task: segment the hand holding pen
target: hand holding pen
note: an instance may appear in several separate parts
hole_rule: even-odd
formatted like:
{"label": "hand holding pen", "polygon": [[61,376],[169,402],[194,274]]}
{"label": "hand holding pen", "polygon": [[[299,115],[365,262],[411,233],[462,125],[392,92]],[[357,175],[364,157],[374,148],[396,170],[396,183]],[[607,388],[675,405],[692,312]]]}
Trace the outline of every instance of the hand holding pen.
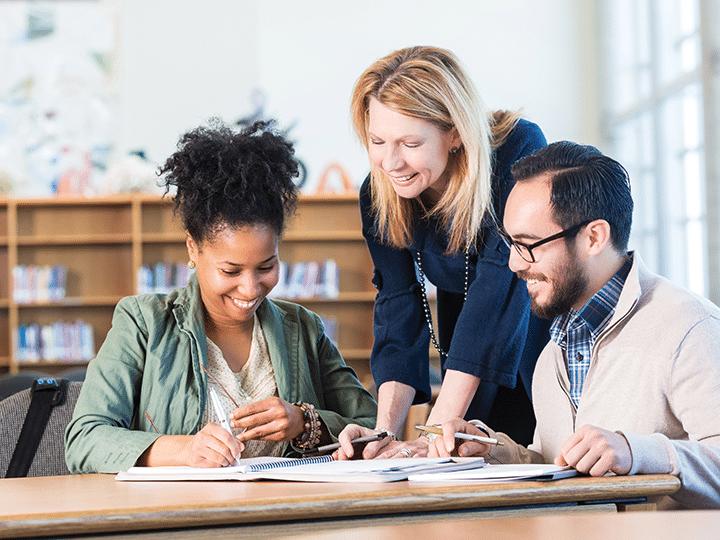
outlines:
{"label": "hand holding pen", "polygon": [[[460,418],[457,418],[444,423],[441,427],[416,425],[415,427],[428,433],[440,435],[431,442],[429,450],[429,457],[446,457],[454,454],[461,457],[478,456],[484,456],[488,454],[492,446],[502,446],[503,442],[491,437],[472,424]],[[456,440],[463,441],[457,445]]]}
{"label": "hand holding pen", "polygon": [[[211,386],[209,391],[211,400],[217,417],[221,427],[235,440],[235,437],[226,413],[214,388]],[[237,466],[240,454],[239,451],[233,463]],[[238,444],[237,439],[234,444]]]}

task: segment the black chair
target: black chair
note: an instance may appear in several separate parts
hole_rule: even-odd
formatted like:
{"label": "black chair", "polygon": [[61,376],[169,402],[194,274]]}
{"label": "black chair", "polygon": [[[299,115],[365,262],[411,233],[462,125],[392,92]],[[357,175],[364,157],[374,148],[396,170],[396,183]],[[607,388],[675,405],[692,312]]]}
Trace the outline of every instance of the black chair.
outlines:
{"label": "black chair", "polygon": [[[68,381],[64,401],[53,407],[50,417],[29,470],[26,476],[45,476],[66,475],[70,474],[65,461],[64,440],[65,429],[72,416],[76,402],[82,387],[82,382]],[[31,400],[31,388],[12,395],[0,402],[0,478],[6,477],[9,464],[13,455]]]}
{"label": "black chair", "polygon": [[34,380],[38,378],[51,378],[52,375],[39,371],[29,370],[24,370],[15,374],[7,374],[0,376],[0,401],[1,401],[14,394],[23,390],[31,388]]}
{"label": "black chair", "polygon": [[69,368],[59,372],[57,375],[58,378],[64,378],[70,381],[76,381],[83,382],[85,378],[86,374],[86,367],[81,367],[77,368]]}

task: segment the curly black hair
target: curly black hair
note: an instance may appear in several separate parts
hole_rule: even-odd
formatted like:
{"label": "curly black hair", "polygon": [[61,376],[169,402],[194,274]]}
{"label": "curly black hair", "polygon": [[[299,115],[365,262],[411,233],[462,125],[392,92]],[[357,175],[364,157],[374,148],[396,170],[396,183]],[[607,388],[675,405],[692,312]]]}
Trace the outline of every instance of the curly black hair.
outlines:
{"label": "curly black hair", "polygon": [[298,175],[298,166],[291,143],[273,131],[274,122],[257,122],[239,132],[214,118],[207,127],[199,127],[183,135],[178,142],[178,149],[160,169],[167,194],[171,186],[177,186],[174,211],[180,217],[185,228],[196,242],[212,241],[217,233],[227,228],[234,229],[260,224],[271,226],[280,237],[284,229],[286,219],[294,213],[298,196],[298,190],[292,179]]}

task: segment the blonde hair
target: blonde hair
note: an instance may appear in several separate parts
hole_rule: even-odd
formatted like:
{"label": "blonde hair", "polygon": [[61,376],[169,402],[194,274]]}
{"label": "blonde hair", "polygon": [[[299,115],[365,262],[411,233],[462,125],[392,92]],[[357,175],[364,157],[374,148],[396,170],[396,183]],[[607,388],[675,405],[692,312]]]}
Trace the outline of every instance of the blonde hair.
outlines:
{"label": "blonde hair", "polygon": [[485,215],[493,216],[492,197],[492,160],[493,148],[501,144],[518,121],[520,115],[502,111],[492,114],[487,111],[472,82],[453,53],[447,50],[431,47],[412,47],[396,51],[376,61],[357,80],[352,95],[351,112],[354,129],[367,149],[369,145],[368,126],[368,110],[370,98],[374,98],[387,107],[401,114],[431,122],[446,133],[456,127],[463,144],[456,153],[450,155],[448,184],[439,201],[428,211],[420,199],[404,199],[395,192],[390,181],[380,169],[372,166],[370,176],[372,196],[372,211],[382,240],[393,247],[404,248],[411,245],[413,218],[418,208],[428,217],[435,217],[449,236],[448,253],[463,251],[472,243]]}

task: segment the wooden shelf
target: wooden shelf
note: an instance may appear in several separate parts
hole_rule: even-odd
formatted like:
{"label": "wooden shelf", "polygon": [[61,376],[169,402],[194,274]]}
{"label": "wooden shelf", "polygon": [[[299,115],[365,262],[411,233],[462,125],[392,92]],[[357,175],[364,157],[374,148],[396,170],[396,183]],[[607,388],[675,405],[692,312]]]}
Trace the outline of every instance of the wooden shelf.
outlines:
{"label": "wooden shelf", "polygon": [[109,295],[107,296],[73,297],[66,297],[56,301],[49,301],[25,303],[17,303],[13,302],[19,309],[32,308],[56,308],[61,307],[65,308],[78,307],[91,307],[95,306],[99,307],[106,306],[114,307],[123,297],[122,295]]}
{"label": "wooden shelf", "polygon": [[131,244],[133,240],[132,235],[128,234],[113,235],[101,234],[88,234],[86,235],[61,235],[50,237],[17,237],[17,246],[52,246],[75,245]]}
{"label": "wooden shelf", "polygon": [[[96,352],[102,343],[111,325],[113,308],[122,297],[136,294],[138,269],[143,265],[187,263],[186,234],[174,215],[174,204],[170,198],[151,194],[128,194],[101,198],[67,197],[36,199],[20,199],[0,197],[0,267],[7,277],[0,287],[0,373],[30,369],[55,371],[64,367],[83,366],[85,362],[56,362],[20,363],[12,356],[14,328],[31,323],[50,324],[56,320],[79,318],[92,325]],[[280,258],[288,263],[333,259],[338,263],[340,295],[336,298],[296,298],[291,300],[335,321],[337,328],[337,345],[347,362],[353,366],[364,383],[372,384],[368,361],[372,345],[372,315],[375,291],[371,283],[372,263],[361,232],[361,221],[357,194],[300,196],[296,214],[290,221],[280,247]],[[67,297],[59,301],[19,304],[12,299],[12,268],[21,264],[38,266],[60,264],[68,268]]]}
{"label": "wooden shelf", "polygon": [[147,233],[143,234],[141,239],[143,243],[167,243],[180,242],[184,243],[186,239],[185,233],[179,232],[170,232],[168,233]]}
{"label": "wooden shelf", "polygon": [[283,241],[304,242],[336,242],[359,241],[364,243],[364,238],[362,235],[361,231],[316,231],[314,232],[289,232],[284,235]]}

